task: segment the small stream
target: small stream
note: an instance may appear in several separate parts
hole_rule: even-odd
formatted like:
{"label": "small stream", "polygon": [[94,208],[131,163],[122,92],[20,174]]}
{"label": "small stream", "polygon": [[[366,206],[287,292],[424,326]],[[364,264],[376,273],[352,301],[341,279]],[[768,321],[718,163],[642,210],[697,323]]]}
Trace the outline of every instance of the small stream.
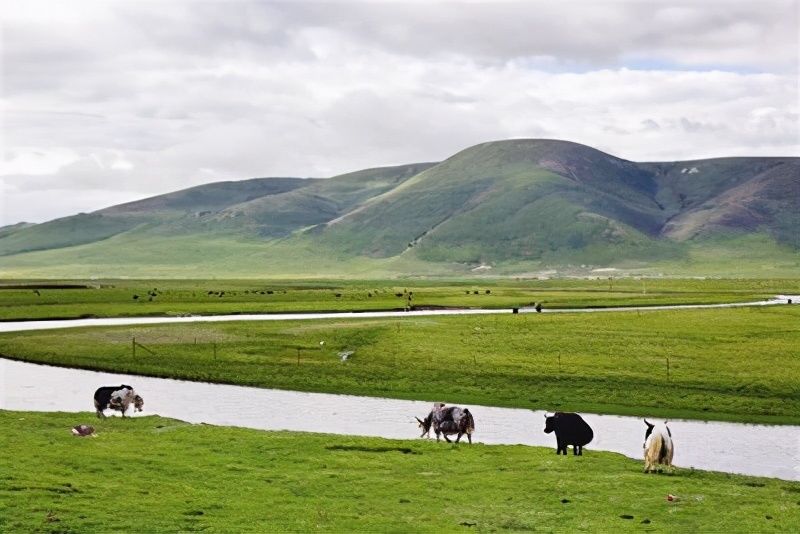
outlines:
{"label": "small stream", "polygon": [[[56,367],[0,359],[0,410],[88,412],[94,410],[92,397],[97,386],[130,384],[145,398],[145,414],[155,414],[191,422],[269,430],[288,430],[415,440],[420,434],[413,416],[424,416],[430,410],[432,402],[289,391],[154,378]],[[669,422],[675,444],[674,464],[678,466],[800,481],[800,427],[677,420]],[[518,444],[552,447],[555,454],[555,437],[543,433],[545,412],[470,405],[476,424],[475,441],[488,444]],[[641,460],[645,426],[640,418],[590,414],[582,414],[595,432],[595,440],[586,449],[612,451]],[[75,424],[92,422],[94,415],[75,417]]]}
{"label": "small stream", "polygon": [[[24,331],[99,326],[119,326],[210,322],[253,321],[287,321],[296,320],[386,318],[431,316],[511,314],[513,309],[470,308],[468,309],[444,309],[404,311],[332,312],[318,313],[281,313],[259,314],[201,315],[150,317],[127,317],[15,321],[0,321],[0,333]],[[800,295],[778,295],[771,299],[760,301],[735,303],[613,307],[603,308],[581,308],[543,309],[541,313],[590,313],[700,309],[752,307],[792,304],[800,304]],[[518,308],[518,313],[536,313],[535,308]]]}

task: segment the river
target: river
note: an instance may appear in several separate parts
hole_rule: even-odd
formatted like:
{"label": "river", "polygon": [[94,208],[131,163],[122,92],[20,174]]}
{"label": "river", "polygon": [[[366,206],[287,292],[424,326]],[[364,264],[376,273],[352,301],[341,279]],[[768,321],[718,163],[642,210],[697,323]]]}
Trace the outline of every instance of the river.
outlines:
{"label": "river", "polygon": [[[155,414],[191,422],[269,430],[286,430],[405,439],[419,438],[419,432],[414,416],[424,416],[431,408],[432,402],[289,391],[146,377],[63,368],[0,359],[0,409],[14,410],[82,412],[93,410],[92,394],[98,386],[130,384],[145,398],[145,414]],[[675,466],[795,480],[800,480],[800,427],[676,420],[669,423],[675,443]],[[555,437],[543,433],[544,411],[469,405],[477,424],[474,441],[489,444],[517,444],[552,447],[555,454]],[[611,451],[641,460],[645,426],[640,418],[593,414],[582,414],[595,432],[595,439],[585,449]],[[94,415],[75,416],[74,424],[91,423]]]}

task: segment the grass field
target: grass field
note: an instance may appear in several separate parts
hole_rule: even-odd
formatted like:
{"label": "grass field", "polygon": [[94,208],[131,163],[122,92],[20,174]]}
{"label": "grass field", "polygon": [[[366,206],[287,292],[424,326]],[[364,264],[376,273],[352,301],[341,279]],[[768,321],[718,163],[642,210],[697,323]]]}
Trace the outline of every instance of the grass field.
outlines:
{"label": "grass field", "polygon": [[7,281],[0,284],[0,320],[151,315],[262,313],[294,311],[400,310],[409,305],[415,308],[436,307],[473,307],[496,308],[523,307],[538,301],[551,308],[735,302],[759,300],[783,293],[800,293],[800,280],[693,280],[614,278],[607,275],[598,280],[500,280],[496,279],[437,281],[422,280],[364,281],[320,280],[300,281],[208,280],[127,280]]}
{"label": "grass field", "polygon": [[[680,469],[672,475],[643,475],[642,463],[616,454],[587,450],[582,457],[555,456],[552,449],[519,446],[449,445],[422,440],[400,441],[192,425],[159,417],[95,420],[93,414],[36,413],[0,411],[0,449],[0,532],[305,531],[311,530],[404,532],[413,531],[519,531],[792,532],[800,525],[800,483]],[[98,438],[71,437],[69,427],[86,421],[96,425]],[[669,503],[667,494],[678,497]]]}
{"label": "grass field", "polygon": [[[91,328],[0,334],[0,354],[16,359],[74,367],[262,387],[542,409],[772,423],[800,423],[800,305],[757,308],[634,312],[608,312],[600,314],[538,314],[264,322],[240,322]],[[347,362],[340,362],[339,351],[355,351]],[[132,353],[132,338],[145,347]]]}

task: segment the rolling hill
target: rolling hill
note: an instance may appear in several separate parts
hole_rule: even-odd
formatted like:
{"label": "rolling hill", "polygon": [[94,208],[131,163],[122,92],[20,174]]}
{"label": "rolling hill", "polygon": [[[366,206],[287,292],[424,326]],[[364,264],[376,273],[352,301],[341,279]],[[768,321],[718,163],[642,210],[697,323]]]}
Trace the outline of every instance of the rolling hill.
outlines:
{"label": "rolling hill", "polygon": [[[752,269],[800,275],[800,158],[726,158],[680,162],[638,163],[624,160],[583,145],[564,141],[532,139],[491,142],[468,148],[439,163],[422,163],[365,170],[325,179],[269,178],[214,183],[35,225],[15,225],[0,229],[0,267],[6,276],[210,276],[226,274],[241,276],[377,276],[411,274],[463,274],[478,269],[504,274],[552,269],[620,268],[715,274],[723,264],[728,274],[751,274]],[[738,259],[741,269],[731,264],[727,259]]]}

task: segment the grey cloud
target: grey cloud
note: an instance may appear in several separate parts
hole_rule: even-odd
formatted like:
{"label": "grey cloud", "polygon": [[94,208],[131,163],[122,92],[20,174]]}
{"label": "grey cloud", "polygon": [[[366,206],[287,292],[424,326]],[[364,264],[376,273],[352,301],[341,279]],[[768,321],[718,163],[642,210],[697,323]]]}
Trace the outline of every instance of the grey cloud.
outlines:
{"label": "grey cloud", "polygon": [[660,125],[652,119],[646,119],[641,122],[641,129],[645,131],[657,131],[661,129]]}
{"label": "grey cloud", "polygon": [[720,125],[687,119],[686,117],[680,117],[679,122],[682,129],[688,133],[707,132],[712,132],[724,129],[724,127]]}
{"label": "grey cloud", "polygon": [[392,52],[421,56],[451,54],[501,61],[517,58],[542,57],[591,66],[619,66],[629,56],[646,54],[681,65],[691,65],[700,62],[759,68],[778,65],[783,68],[796,69],[798,54],[796,45],[798,17],[797,1],[778,0],[755,3],[742,1],[685,2],[548,2],[544,1],[458,4],[433,2],[412,5],[405,9],[396,4],[378,3],[352,3],[300,4],[290,11],[291,20],[336,28],[349,35],[356,35],[371,46],[381,46]]}

